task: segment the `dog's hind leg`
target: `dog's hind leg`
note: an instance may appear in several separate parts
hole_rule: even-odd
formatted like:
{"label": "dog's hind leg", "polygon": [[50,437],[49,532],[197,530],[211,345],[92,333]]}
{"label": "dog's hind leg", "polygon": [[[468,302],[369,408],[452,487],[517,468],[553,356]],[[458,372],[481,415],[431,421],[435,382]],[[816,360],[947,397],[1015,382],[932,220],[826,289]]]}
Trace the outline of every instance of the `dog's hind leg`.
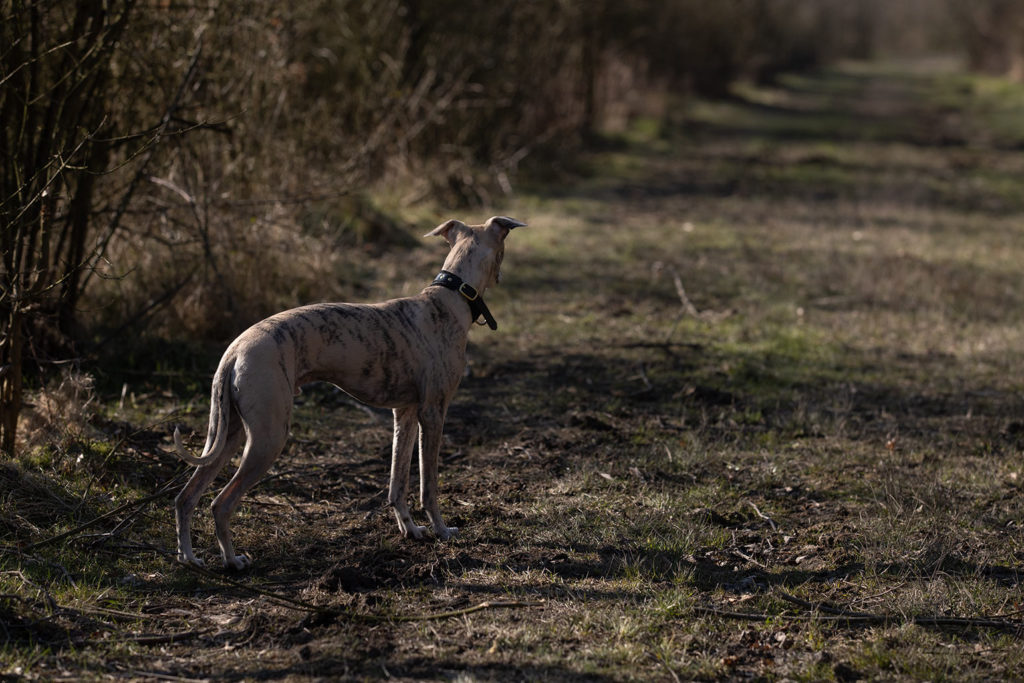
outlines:
{"label": "dog's hind leg", "polygon": [[394,439],[388,502],[393,507],[397,521],[403,536],[418,539],[422,538],[426,527],[416,525],[410,514],[408,504],[408,487],[412,456],[415,448],[419,427],[417,419],[417,410],[415,406],[394,410]]}
{"label": "dog's hind leg", "polygon": [[175,500],[175,511],[178,546],[177,561],[202,566],[202,561],[197,559],[194,554],[191,541],[191,522],[196,507],[203,494],[217,475],[237,450],[245,434],[236,415],[232,417],[233,431],[229,431],[225,445],[217,459],[207,464],[199,466]]}
{"label": "dog's hind leg", "polygon": [[421,484],[420,491],[421,503],[430,521],[434,532],[438,539],[447,540],[458,533],[458,527],[446,527],[441,516],[438,498],[438,460],[447,405],[429,405],[421,407],[418,414],[420,429],[420,472]]}
{"label": "dog's hind leg", "polygon": [[268,471],[284,447],[288,434],[289,405],[283,416],[278,415],[268,418],[262,415],[257,427],[247,418],[247,440],[239,468],[228,483],[213,501],[212,510],[216,528],[216,533],[225,569],[243,570],[252,563],[246,555],[235,555],[230,528],[230,519],[243,495]]}

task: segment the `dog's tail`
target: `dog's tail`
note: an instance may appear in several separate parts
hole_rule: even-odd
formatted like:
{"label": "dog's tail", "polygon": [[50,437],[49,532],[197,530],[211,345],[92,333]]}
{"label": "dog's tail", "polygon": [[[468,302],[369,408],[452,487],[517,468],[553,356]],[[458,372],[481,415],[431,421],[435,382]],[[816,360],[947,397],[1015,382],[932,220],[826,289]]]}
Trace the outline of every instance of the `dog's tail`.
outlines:
{"label": "dog's tail", "polygon": [[187,463],[197,466],[205,465],[219,458],[226,442],[231,416],[231,393],[230,389],[234,368],[234,357],[222,361],[216,372],[212,383],[210,417],[207,438],[203,453],[199,456],[192,455],[183,444],[179,429],[176,427],[174,433],[174,442],[177,456]]}

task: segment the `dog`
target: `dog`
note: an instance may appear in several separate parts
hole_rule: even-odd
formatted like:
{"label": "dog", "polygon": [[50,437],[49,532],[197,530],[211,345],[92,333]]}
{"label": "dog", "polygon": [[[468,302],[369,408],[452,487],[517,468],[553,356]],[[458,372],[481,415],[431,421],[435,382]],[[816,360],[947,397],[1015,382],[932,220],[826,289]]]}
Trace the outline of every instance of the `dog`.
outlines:
{"label": "dog", "polygon": [[527,225],[510,217],[496,216],[477,226],[450,219],[424,236],[443,236],[451,246],[440,273],[419,295],[373,304],[326,303],[305,306],[281,312],[253,325],[232,342],[221,359],[212,382],[210,418],[205,446],[200,456],[194,456],[184,447],[178,428],[174,431],[175,454],[197,468],[176,499],[177,560],[202,567],[191,546],[191,522],[198,500],[244,440],[243,456],[236,472],[211,505],[224,568],[241,571],[252,563],[248,557],[234,552],[229,521],[242,496],[267,472],[286,444],[294,397],[304,383],[327,380],[365,404],[394,410],[394,434],[388,500],[404,538],[423,539],[427,528],[414,523],[407,500],[412,451],[419,440],[421,504],[437,539],[450,540],[459,530],[445,525],[438,504],[438,456],[447,409],[465,371],[468,331],[481,317],[494,330],[497,326],[482,298],[483,291],[499,282],[505,239],[512,229]]}

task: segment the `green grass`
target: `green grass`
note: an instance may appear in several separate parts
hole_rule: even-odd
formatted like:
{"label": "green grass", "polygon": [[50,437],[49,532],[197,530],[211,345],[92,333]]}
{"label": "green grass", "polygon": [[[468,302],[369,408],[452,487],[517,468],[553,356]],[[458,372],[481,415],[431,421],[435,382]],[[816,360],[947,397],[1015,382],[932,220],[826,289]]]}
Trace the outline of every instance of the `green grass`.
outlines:
{"label": "green grass", "polygon": [[[615,680],[852,680],[988,680],[1020,676],[1024,415],[1019,358],[1024,339],[1022,201],[1015,191],[1024,132],[1010,120],[1024,87],[953,73],[852,64],[813,74],[784,77],[774,88],[740,87],[730,102],[686,102],[666,122],[647,121],[580,161],[581,176],[477,212],[513,215],[531,224],[509,237],[502,286],[487,295],[501,328],[471,333],[471,366],[449,415],[442,464],[442,507],[463,532],[449,544],[403,542],[384,504],[390,426],[329,388],[308,389],[298,400],[290,446],[235,518],[236,543],[257,560],[239,588],[174,566],[171,497],[119,512],[58,542],[31,546],[158,490],[185,470],[167,453],[171,422],[204,434],[208,383],[218,350],[141,342],[120,354],[123,366],[98,365],[94,401],[72,421],[51,410],[24,456],[0,469],[0,674],[44,678],[158,677],[293,680],[336,678]],[[441,244],[373,257],[367,291],[387,296],[418,291],[444,254]],[[388,621],[387,616],[446,612],[487,601],[531,604],[424,622]],[[1010,628],[914,625],[912,616],[1002,619]],[[200,555],[215,557],[209,513],[200,509],[194,534]],[[341,610],[345,616],[319,620],[265,592]],[[831,620],[827,608],[892,617],[888,622],[864,624]],[[186,641],[145,644],[142,636],[186,633]],[[64,394],[52,386],[36,402],[43,409]]]}

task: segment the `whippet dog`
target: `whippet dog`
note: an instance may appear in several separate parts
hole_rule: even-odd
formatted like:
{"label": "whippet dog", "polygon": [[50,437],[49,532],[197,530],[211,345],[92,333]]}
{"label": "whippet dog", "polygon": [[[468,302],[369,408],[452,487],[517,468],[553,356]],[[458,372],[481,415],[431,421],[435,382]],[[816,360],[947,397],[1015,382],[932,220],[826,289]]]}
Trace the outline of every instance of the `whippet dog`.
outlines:
{"label": "whippet dog", "polygon": [[203,565],[194,555],[191,542],[191,520],[200,497],[244,441],[244,450],[238,470],[211,504],[224,568],[239,570],[251,565],[248,557],[234,553],[229,521],[242,496],[265,474],[286,445],[294,397],[303,383],[329,381],[362,402],[394,410],[394,435],[388,499],[403,537],[422,539],[427,528],[414,524],[407,500],[412,451],[419,440],[421,502],[437,539],[448,540],[459,530],[444,523],[438,504],[438,456],[447,409],[465,371],[468,330],[481,316],[493,330],[497,326],[482,299],[482,292],[499,281],[505,241],[509,231],[526,223],[498,215],[477,226],[450,219],[425,236],[443,236],[451,247],[440,274],[419,295],[373,304],[326,303],[304,306],[279,313],[253,325],[228,346],[213,377],[208,435],[202,454],[198,458],[187,451],[176,428],[174,436],[177,456],[198,468],[176,498],[177,557],[180,562]]}

